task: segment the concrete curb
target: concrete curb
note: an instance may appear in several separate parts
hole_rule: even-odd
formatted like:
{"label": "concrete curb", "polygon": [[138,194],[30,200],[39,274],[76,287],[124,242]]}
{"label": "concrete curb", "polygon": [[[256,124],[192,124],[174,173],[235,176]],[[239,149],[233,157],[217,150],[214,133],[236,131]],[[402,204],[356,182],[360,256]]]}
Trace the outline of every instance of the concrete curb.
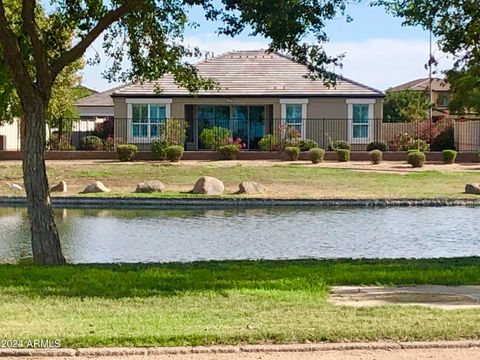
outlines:
{"label": "concrete curb", "polygon": [[[65,197],[52,197],[51,200],[54,207],[61,208],[120,208],[130,209],[134,208],[149,209],[168,209],[181,207],[198,209],[211,208],[248,208],[271,207],[410,207],[414,206],[419,207],[475,206],[480,206],[480,199],[447,199],[443,198],[433,199],[339,199],[299,199],[289,198],[285,199],[271,198],[242,198],[236,197],[222,198],[150,198],[130,197],[126,198],[118,197],[107,198],[99,197],[77,197],[67,196]],[[0,196],[0,205],[7,206],[26,206],[26,197],[10,197]]]}
{"label": "concrete curb", "polygon": [[147,356],[154,355],[208,354],[217,353],[266,353],[289,352],[311,352],[334,351],[371,350],[402,350],[425,349],[453,349],[480,348],[480,340],[465,340],[463,341],[445,341],[423,342],[388,342],[354,343],[328,343],[306,344],[262,345],[216,346],[180,347],[125,348],[91,348],[69,349],[0,349],[0,358],[5,357],[81,357],[117,357],[141,355]]}

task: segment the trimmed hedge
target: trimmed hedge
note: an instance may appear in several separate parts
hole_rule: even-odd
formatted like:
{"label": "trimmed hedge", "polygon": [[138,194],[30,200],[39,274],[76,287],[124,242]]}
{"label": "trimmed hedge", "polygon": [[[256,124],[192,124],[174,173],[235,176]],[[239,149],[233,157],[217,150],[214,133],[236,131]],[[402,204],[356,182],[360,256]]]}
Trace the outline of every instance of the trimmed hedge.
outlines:
{"label": "trimmed hedge", "polygon": [[372,165],[373,164],[379,164],[382,162],[383,158],[383,153],[379,149],[375,149],[369,152],[369,153]]}
{"label": "trimmed hedge", "polygon": [[350,161],[350,150],[346,149],[338,149],[336,150],[337,154],[339,163],[340,162],[346,162]]}
{"label": "trimmed hedge", "polygon": [[284,150],[287,155],[288,160],[293,161],[294,161],[298,160],[300,152],[300,149],[297,147],[286,147]]}
{"label": "trimmed hedge", "polygon": [[310,159],[314,164],[322,162],[324,160],[325,150],[321,148],[316,147],[311,149],[310,148],[309,153]]}
{"label": "trimmed hedge", "polygon": [[184,150],[183,146],[177,145],[173,145],[168,147],[167,147],[165,151],[167,159],[172,162],[178,162],[181,158],[183,155]]}
{"label": "trimmed hedge", "polygon": [[413,166],[411,167],[418,168],[423,167],[426,157],[424,153],[419,151],[413,151],[408,153],[408,163]]}
{"label": "trimmed hedge", "polygon": [[455,162],[457,155],[457,151],[448,149],[442,151],[443,160],[445,164],[452,164]]}
{"label": "trimmed hedge", "polygon": [[169,160],[172,162],[177,162],[182,158],[183,154],[183,146],[179,145],[174,145],[167,147],[165,150],[165,154],[167,158],[167,160]]}
{"label": "trimmed hedge", "polygon": [[136,156],[138,151],[138,147],[136,145],[130,144],[125,144],[121,145],[117,145],[117,153],[119,160],[123,162],[128,161],[132,161],[134,160]]}

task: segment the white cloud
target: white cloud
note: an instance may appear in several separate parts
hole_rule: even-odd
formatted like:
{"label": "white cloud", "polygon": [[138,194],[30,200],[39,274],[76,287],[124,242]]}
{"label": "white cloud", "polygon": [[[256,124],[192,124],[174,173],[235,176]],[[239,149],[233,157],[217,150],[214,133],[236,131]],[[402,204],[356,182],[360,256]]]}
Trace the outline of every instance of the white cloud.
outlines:
{"label": "white cloud", "polygon": [[[429,46],[428,41],[378,38],[359,42],[340,42],[327,44],[326,48],[330,55],[336,55],[345,53],[345,57],[343,61],[343,68],[336,71],[346,77],[373,87],[383,90],[420,77],[424,77],[428,76],[428,72],[425,67],[429,57]],[[447,69],[452,66],[453,62],[449,59],[436,47],[434,47],[434,55],[439,61],[438,71]],[[441,76],[440,72],[435,76]]]}
{"label": "white cloud", "polygon": [[[399,39],[378,38],[355,42],[331,42],[326,45],[327,52],[332,56],[345,53],[342,70],[337,68],[336,72],[348,78],[382,90],[420,77],[425,77],[429,75],[424,67],[428,59],[429,46],[427,41],[415,39]],[[207,35],[202,37],[196,36],[185,37],[185,44],[192,46],[197,46],[203,51],[208,51],[218,55],[233,50],[242,50],[266,48],[268,44],[267,40],[257,39],[231,39],[214,35]],[[104,60],[100,66],[91,67],[87,66],[84,72],[84,84],[100,91],[114,86],[116,84],[110,84],[99,75],[106,66]],[[434,52],[435,56],[439,62],[438,70],[445,70],[452,66],[453,61],[449,59],[435,47]],[[97,44],[96,49],[102,49]]]}

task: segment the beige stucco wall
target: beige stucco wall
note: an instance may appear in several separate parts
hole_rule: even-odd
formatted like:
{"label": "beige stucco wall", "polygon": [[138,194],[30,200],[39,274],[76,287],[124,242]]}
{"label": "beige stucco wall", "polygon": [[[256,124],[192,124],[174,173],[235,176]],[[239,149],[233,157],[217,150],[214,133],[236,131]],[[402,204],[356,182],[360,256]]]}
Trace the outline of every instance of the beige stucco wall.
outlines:
{"label": "beige stucco wall", "polygon": [[[313,139],[318,142],[320,146],[327,148],[329,136],[332,140],[347,140],[348,132],[348,106],[346,102],[346,98],[308,98],[309,102],[307,105],[307,120],[305,121],[306,133],[305,137]],[[267,124],[267,133],[278,128],[282,114],[281,109],[280,98],[269,97],[249,98],[205,98],[179,97],[173,99],[171,106],[171,118],[185,119],[185,105],[200,105],[204,104],[213,105],[272,105],[272,114],[266,114],[266,119],[273,118],[273,129],[269,129]],[[126,121],[122,120],[127,118],[127,105],[124,98],[118,98],[114,98],[115,124],[115,133],[119,139],[127,139],[127,130]],[[378,119],[382,119],[383,115],[383,99],[377,99],[374,108],[374,118]],[[375,125],[375,139],[381,139],[381,126]],[[354,145],[355,149],[366,149],[366,144]]]}

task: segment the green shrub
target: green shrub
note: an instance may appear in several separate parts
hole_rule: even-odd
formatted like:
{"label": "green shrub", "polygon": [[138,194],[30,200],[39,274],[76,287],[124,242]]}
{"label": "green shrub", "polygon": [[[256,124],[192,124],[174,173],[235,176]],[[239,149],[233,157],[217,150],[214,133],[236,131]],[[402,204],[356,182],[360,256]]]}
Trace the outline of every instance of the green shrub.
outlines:
{"label": "green shrub", "polygon": [[426,157],[424,153],[419,151],[413,151],[408,153],[408,163],[413,166],[411,167],[418,168],[423,167]]}
{"label": "green shrub", "polygon": [[228,160],[234,160],[236,159],[240,149],[238,145],[236,144],[230,144],[222,146],[218,149],[223,159]]}
{"label": "green shrub", "polygon": [[449,127],[445,129],[434,138],[430,147],[432,151],[441,151],[446,150],[455,149],[454,131],[454,127],[453,126],[449,126]]}
{"label": "green shrub", "polygon": [[381,152],[385,152],[389,150],[388,145],[382,142],[378,141],[374,141],[374,142],[369,143],[367,147],[367,151],[370,152],[374,150],[380,150]]}
{"label": "green shrub", "polygon": [[453,164],[455,161],[457,156],[457,152],[454,150],[447,149],[442,151],[443,160],[445,164]]}
{"label": "green shrub", "polygon": [[318,144],[315,140],[311,139],[300,140],[299,145],[300,151],[309,151],[309,150],[314,148],[318,148]]}
{"label": "green shrub", "polygon": [[280,149],[280,142],[277,136],[272,134],[267,134],[260,139],[258,143],[259,147],[261,151],[279,151]]}
{"label": "green shrub", "polygon": [[96,136],[85,136],[80,138],[79,145],[80,145],[80,149],[85,150],[103,150],[104,147],[103,140]]}
{"label": "green shrub", "polygon": [[199,138],[205,149],[214,150],[218,148],[225,143],[227,139],[231,137],[231,133],[229,129],[221,127],[215,127],[211,128],[204,128],[200,134]]}
{"label": "green shrub", "polygon": [[312,147],[309,151],[310,159],[314,164],[322,162],[324,158],[325,152],[325,150],[317,147],[313,148]]}
{"label": "green shrub", "polygon": [[382,162],[383,158],[383,153],[379,149],[375,149],[369,152],[369,153],[372,165],[373,164],[379,164]]}
{"label": "green shrub", "polygon": [[350,150],[348,149],[337,148],[336,150],[339,162],[346,162],[350,161]]}
{"label": "green shrub", "polygon": [[155,157],[159,160],[165,160],[166,158],[166,149],[172,144],[170,144],[166,141],[159,139],[157,139],[152,142],[151,146],[151,150],[155,155]]}
{"label": "green shrub", "polygon": [[333,143],[329,148],[331,151],[335,151],[339,149],[341,149],[350,150],[351,148],[348,142],[343,140],[338,140],[334,142]]}
{"label": "green shrub", "polygon": [[300,150],[298,147],[294,147],[290,146],[291,147],[286,147],[284,150],[287,155],[288,160],[293,161],[294,161],[298,160],[300,152]]}
{"label": "green shrub", "polygon": [[181,158],[183,155],[184,150],[183,146],[179,145],[170,145],[172,146],[168,146],[165,151],[166,155],[166,158],[172,162],[178,162]]}
{"label": "green shrub", "polygon": [[128,161],[133,161],[135,158],[138,151],[138,149],[136,145],[130,144],[124,144],[122,145],[118,145],[117,148],[117,152],[119,160],[123,162]]}

